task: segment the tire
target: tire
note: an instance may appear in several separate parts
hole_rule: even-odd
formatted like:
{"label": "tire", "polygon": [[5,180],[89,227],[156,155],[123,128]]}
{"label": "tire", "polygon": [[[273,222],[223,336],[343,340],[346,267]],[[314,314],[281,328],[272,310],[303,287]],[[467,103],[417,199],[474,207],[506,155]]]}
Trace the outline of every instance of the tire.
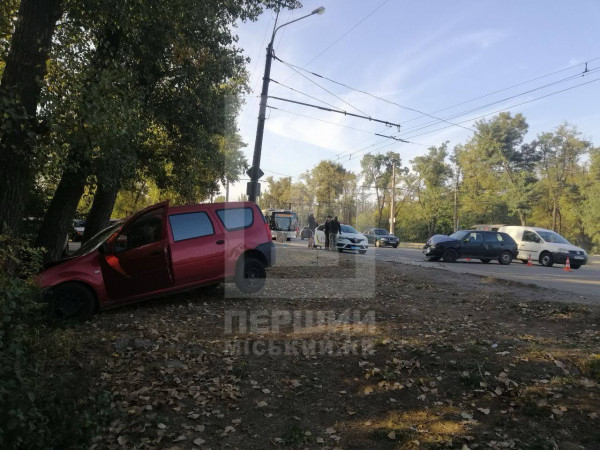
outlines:
{"label": "tire", "polygon": [[367,250],[359,250],[359,253],[362,254],[366,254],[367,252]]}
{"label": "tire", "polygon": [[483,258],[479,260],[481,261],[481,262],[485,264],[489,263],[492,260],[485,258]]}
{"label": "tire", "polygon": [[582,264],[575,263],[571,263],[573,264],[570,264],[571,269],[575,270],[580,269],[581,265]]}
{"label": "tire", "polygon": [[393,244],[392,246],[393,248],[397,248],[398,246],[398,244]]}
{"label": "tire", "polygon": [[547,252],[544,252],[540,255],[539,260],[540,264],[545,267],[552,267],[554,263],[554,261],[551,253]]}
{"label": "tire", "polygon": [[337,249],[339,253],[343,253],[343,249],[341,248],[339,248]]}
{"label": "tire", "polygon": [[96,308],[96,301],[94,296],[90,289],[84,285],[79,283],[70,282],[54,287],[49,300],[49,304],[50,314],[54,317],[61,319],[85,321],[92,317]]}
{"label": "tire", "polygon": [[435,262],[436,262],[440,260],[442,258],[438,257],[431,257],[426,259],[428,260],[426,261]]}
{"label": "tire", "polygon": [[511,252],[507,251],[503,251],[500,255],[498,259],[499,263],[503,265],[510,265],[512,262],[513,257]]}
{"label": "tire", "polygon": [[258,259],[251,257],[246,257],[240,261],[237,268],[235,278],[235,283],[239,290],[248,294],[258,293],[264,286],[266,279],[266,272],[265,265]]}
{"label": "tire", "polygon": [[458,257],[456,250],[452,249],[446,249],[444,252],[442,257],[444,262],[450,263],[454,263],[457,261]]}

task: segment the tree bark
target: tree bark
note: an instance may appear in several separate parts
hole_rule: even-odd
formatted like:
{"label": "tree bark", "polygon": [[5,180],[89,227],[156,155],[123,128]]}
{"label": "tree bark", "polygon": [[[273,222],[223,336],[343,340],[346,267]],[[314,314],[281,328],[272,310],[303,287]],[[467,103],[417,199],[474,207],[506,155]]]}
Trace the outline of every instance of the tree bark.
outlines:
{"label": "tree bark", "polygon": [[99,182],[97,188],[91,208],[86,219],[86,224],[82,241],[85,242],[104,228],[108,223],[111,217],[120,187],[120,183],[115,181],[109,185]]}
{"label": "tree bark", "polygon": [[10,48],[0,86],[0,232],[14,233],[18,230],[23,214],[23,209],[34,181],[35,143],[35,131],[36,111],[46,70],[46,63],[51,47],[51,39],[62,10],[61,0],[22,0],[18,13],[18,20],[11,41]]}
{"label": "tree bark", "polygon": [[46,248],[45,261],[53,261],[60,257],[64,247],[66,237],[69,231],[80,200],[85,190],[87,176],[80,171],[73,172],[65,172],[62,177],[45,216],[37,236],[35,246]]}

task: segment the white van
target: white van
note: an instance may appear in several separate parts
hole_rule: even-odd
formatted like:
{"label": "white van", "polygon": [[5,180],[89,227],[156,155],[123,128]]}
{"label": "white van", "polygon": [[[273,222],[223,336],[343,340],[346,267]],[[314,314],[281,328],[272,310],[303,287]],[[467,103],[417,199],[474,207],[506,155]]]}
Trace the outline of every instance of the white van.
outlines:
{"label": "white van", "polygon": [[563,237],[554,231],[542,228],[522,226],[503,226],[498,230],[511,236],[518,243],[518,253],[517,258],[526,263],[530,255],[532,260],[537,260],[543,266],[550,267],[554,264],[566,264],[567,257],[569,258],[571,269],[578,269],[587,263],[588,256],[583,249],[571,244]]}

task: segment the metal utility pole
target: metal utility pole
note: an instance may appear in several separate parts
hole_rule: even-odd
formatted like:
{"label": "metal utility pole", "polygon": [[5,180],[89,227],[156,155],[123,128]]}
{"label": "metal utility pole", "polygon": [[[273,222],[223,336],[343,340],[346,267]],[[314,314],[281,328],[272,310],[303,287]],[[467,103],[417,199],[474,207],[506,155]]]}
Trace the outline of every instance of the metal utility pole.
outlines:
{"label": "metal utility pole", "polygon": [[248,200],[256,203],[257,198],[260,194],[260,183],[257,181],[265,174],[260,168],[261,155],[267,104],[271,65],[273,54],[273,45],[276,33],[280,28],[315,14],[321,14],[325,11],[325,7],[319,7],[311,12],[311,13],[281,25],[277,27],[277,21],[279,14],[278,10],[271,39],[268,45],[264,72],[256,136],[253,157],[252,165],[247,173],[251,180],[247,183],[247,190]]}
{"label": "metal utility pole", "polygon": [[392,183],[390,213],[390,234],[394,234],[395,216],[395,163],[393,163]]}

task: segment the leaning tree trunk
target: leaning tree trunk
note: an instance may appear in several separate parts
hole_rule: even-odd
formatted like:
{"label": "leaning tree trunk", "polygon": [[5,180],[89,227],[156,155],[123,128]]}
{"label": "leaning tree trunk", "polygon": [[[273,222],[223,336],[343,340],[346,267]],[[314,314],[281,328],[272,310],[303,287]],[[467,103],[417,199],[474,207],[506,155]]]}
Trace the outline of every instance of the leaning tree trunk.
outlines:
{"label": "leaning tree trunk", "polygon": [[10,49],[0,84],[0,232],[14,232],[18,229],[23,213],[23,209],[34,181],[35,172],[33,168],[35,159],[34,151],[36,111],[47,66],[46,62],[50,51],[52,35],[61,12],[61,0],[21,0],[16,27],[10,43]]}
{"label": "leaning tree trunk", "polygon": [[36,247],[42,247],[46,248],[45,261],[53,261],[60,257],[65,245],[65,239],[68,233],[80,200],[85,190],[87,175],[87,171],[84,170],[81,165],[76,165],[77,169],[63,173],[59,184],[50,204],[38,233],[35,243]]}
{"label": "leaning tree trunk", "polygon": [[87,216],[83,239],[82,241],[85,242],[104,228],[109,222],[117,197],[120,187],[120,183],[114,182],[107,185],[99,182],[90,211]]}

